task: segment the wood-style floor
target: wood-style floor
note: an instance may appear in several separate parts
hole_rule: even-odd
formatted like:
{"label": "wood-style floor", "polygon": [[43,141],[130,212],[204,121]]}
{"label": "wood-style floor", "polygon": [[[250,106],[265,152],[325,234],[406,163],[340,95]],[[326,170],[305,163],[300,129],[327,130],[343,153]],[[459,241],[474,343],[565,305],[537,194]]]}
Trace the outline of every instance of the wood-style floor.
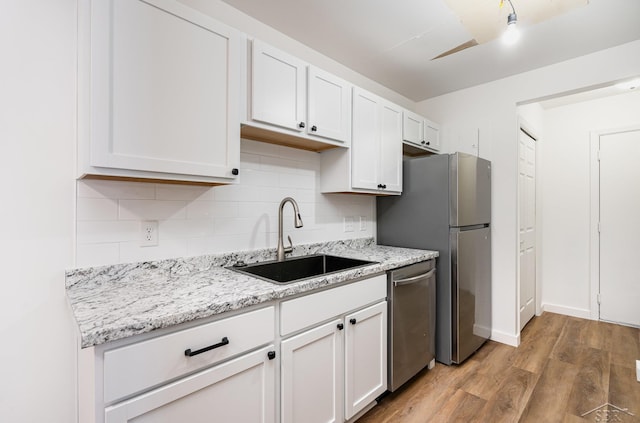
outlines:
{"label": "wood-style floor", "polygon": [[361,418],[358,423],[488,422],[560,422],[564,423],[595,422],[640,422],[640,382],[636,381],[635,360],[640,360],[640,329],[549,313],[545,313],[529,322],[522,333],[521,345],[516,348],[490,341],[460,366],[447,366],[437,363],[435,369],[422,371],[402,388],[382,399],[379,404]]}

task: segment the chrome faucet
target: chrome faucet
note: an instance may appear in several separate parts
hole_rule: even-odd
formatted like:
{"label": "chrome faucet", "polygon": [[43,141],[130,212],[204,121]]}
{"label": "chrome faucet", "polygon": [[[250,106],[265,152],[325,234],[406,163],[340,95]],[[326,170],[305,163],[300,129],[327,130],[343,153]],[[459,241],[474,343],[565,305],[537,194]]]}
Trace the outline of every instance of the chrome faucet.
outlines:
{"label": "chrome faucet", "polygon": [[288,236],[289,246],[284,248],[283,239],[283,210],[284,206],[288,201],[292,204],[294,211],[294,224],[295,228],[299,228],[303,226],[303,224],[296,201],[290,197],[285,197],[281,202],[279,206],[278,221],[278,234],[277,257],[277,261],[285,261],[285,254],[292,252],[293,248],[291,238],[292,237]]}

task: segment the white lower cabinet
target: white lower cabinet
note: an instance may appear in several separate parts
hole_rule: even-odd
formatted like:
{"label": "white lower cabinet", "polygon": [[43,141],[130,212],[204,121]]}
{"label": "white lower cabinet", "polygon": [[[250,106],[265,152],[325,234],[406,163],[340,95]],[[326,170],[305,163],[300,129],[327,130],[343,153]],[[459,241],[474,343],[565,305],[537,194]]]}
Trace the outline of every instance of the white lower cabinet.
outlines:
{"label": "white lower cabinet", "polygon": [[342,423],[356,416],[386,390],[387,360],[387,322],[386,275],[382,274],[296,298],[284,300],[256,309],[154,336],[146,334],[85,350],[80,354],[80,420],[84,423],[203,423],[207,422],[288,423]]}
{"label": "white lower cabinet", "polygon": [[372,402],[387,389],[387,302],[384,301],[365,309],[346,316],[345,321],[345,401],[345,418],[350,419]]}
{"label": "white lower cabinet", "polygon": [[298,422],[315,423],[342,422],[342,414],[341,403],[343,378],[341,370],[343,366],[342,349],[342,335],[337,325],[343,325],[342,319],[337,319],[328,323],[305,332],[282,342],[281,347],[281,396],[282,423],[294,423]]}
{"label": "white lower cabinet", "polygon": [[123,423],[127,422],[144,423],[184,422],[195,423],[202,423],[214,421],[227,422],[275,423],[275,360],[269,358],[269,352],[274,350],[273,345],[266,347],[215,367],[198,373],[105,409],[105,423]]}
{"label": "white lower cabinet", "polygon": [[[281,327],[285,334],[292,326],[289,322],[300,325],[308,325],[308,315],[323,319],[313,327],[282,341],[281,346],[281,423],[309,422],[314,423],[344,422],[354,417],[387,389],[387,308],[385,284],[386,279],[383,275],[286,302],[281,309]],[[333,313],[341,307],[340,315],[329,316],[329,322],[323,312]],[[327,306],[315,305],[318,298]],[[370,306],[372,297],[378,302]]]}

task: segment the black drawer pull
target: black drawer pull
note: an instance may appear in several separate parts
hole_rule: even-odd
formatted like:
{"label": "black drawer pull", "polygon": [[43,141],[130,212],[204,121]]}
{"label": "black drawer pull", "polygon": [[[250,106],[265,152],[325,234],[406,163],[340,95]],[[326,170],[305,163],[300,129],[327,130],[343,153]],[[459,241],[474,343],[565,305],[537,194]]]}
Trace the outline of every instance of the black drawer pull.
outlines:
{"label": "black drawer pull", "polygon": [[350,321],[351,324],[354,325],[358,322],[357,321],[355,318],[351,318]]}
{"label": "black drawer pull", "polygon": [[276,355],[276,352],[274,351],[269,351],[267,355],[269,360],[271,360],[275,359]]}
{"label": "black drawer pull", "polygon": [[220,343],[215,344],[195,351],[193,351],[190,349],[186,349],[184,352],[185,356],[191,357],[223,346],[229,344],[229,341],[227,337],[223,337]]}
{"label": "black drawer pull", "polygon": [[337,327],[339,330],[343,330],[344,326],[342,323],[339,323],[338,325],[337,323]]}

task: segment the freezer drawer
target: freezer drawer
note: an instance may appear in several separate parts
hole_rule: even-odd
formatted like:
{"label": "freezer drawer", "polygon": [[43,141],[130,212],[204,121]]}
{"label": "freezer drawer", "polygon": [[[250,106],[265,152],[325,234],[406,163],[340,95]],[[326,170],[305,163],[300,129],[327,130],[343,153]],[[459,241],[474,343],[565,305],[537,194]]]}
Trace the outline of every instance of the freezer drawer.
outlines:
{"label": "freezer drawer", "polygon": [[491,335],[491,239],[489,226],[476,229],[468,230],[451,230],[452,310],[452,361],[459,364],[479,348]]}

